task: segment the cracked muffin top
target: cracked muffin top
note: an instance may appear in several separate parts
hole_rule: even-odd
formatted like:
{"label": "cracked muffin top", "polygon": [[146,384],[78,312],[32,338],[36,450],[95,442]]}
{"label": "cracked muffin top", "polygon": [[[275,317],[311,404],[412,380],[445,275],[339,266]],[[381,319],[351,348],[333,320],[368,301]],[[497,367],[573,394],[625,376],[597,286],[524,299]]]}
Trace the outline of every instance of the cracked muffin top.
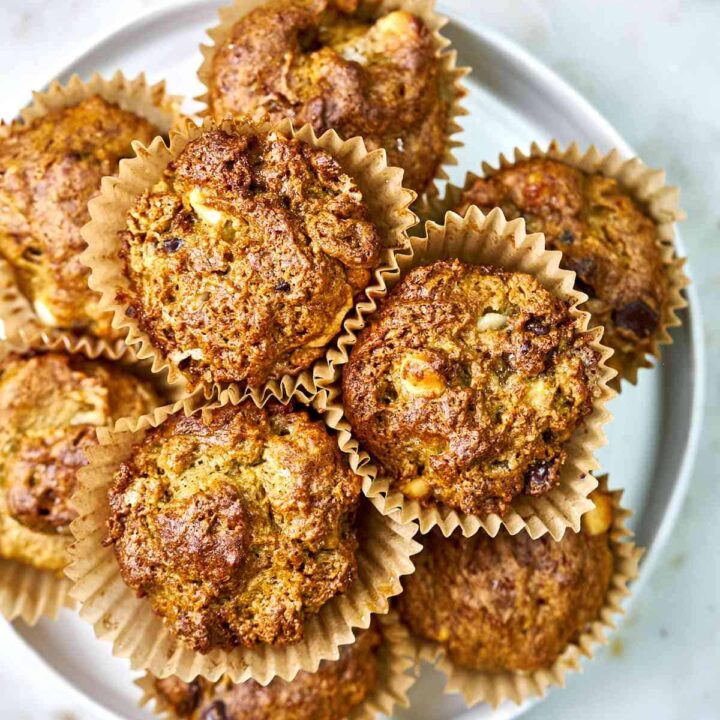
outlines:
{"label": "cracked muffin top", "polygon": [[612,500],[608,494],[597,491],[592,496],[597,508],[584,516],[581,533],[566,532],[561,541],[555,541],[547,534],[534,541],[523,531],[512,537],[504,529],[493,539],[482,531],[467,539],[457,532],[447,539],[436,529],[421,539],[425,549],[417,556],[415,573],[403,579],[404,592],[398,598],[398,609],[404,622],[416,636],[439,643],[453,662],[463,667],[489,672],[518,671],[530,672],[550,667],[570,643],[575,642],[599,614],[605,603],[614,567],[609,535],[613,517]]}
{"label": "cracked muffin top", "polygon": [[368,629],[358,631],[354,644],[341,646],[339,661],[323,660],[315,673],[300,671],[292,681],[288,682],[276,677],[265,688],[253,680],[233,685],[226,677],[215,684],[201,677],[187,684],[174,676],[154,682],[156,691],[169,706],[174,716],[194,720],[343,720],[373,692],[379,677],[379,653],[383,639],[378,625],[374,624]]}
{"label": "cracked muffin top", "polygon": [[178,413],[149,433],[117,471],[109,492],[110,510],[108,544],[113,544],[124,581],[141,596],[145,596],[171,632],[200,652],[261,644],[286,645],[303,640],[305,616],[317,613],[327,601],[347,588],[356,573],[355,511],[360,495],[360,479],[350,469],[322,421],[312,419],[307,412],[273,404],[261,410],[248,401],[186,417]]}
{"label": "cracked muffin top", "polygon": [[323,354],[379,262],[381,242],[358,187],[329,153],[274,132],[240,133],[237,125],[228,122],[193,139],[167,168],[161,181],[138,199],[128,215],[127,230],[121,233],[122,255],[130,287],[118,295],[128,305],[127,312],[192,383],[235,382],[256,386],[285,374],[298,374]]}
{"label": "cracked muffin top", "polygon": [[76,105],[52,111],[28,124],[18,122],[0,128],[0,254],[11,266],[21,292],[29,299],[42,323],[68,330],[84,331],[103,338],[114,337],[110,313],[100,312],[98,306],[99,295],[89,290],[87,282],[89,271],[78,259],[86,244],[80,234],[81,227],[90,220],[86,202],[100,190],[101,177],[117,173],[119,160],[134,155],[130,143],[136,139],[148,144],[160,131],[147,121],[97,96],[92,96]]}
{"label": "cracked muffin top", "polygon": [[97,443],[96,428],[110,424],[119,418],[144,414],[158,405],[158,399],[151,384],[117,364],[101,360],[89,360],[82,356],[51,352],[29,356],[10,354],[0,366],[0,482],[0,556],[30,564],[42,569],[62,570],[67,561],[66,550],[71,541],[68,526],[77,514],[69,501],[75,489],[77,471],[87,463],[85,449]]}
{"label": "cracked muffin top", "polygon": [[385,148],[389,165],[404,168],[404,185],[421,194],[435,176],[447,143],[450,105],[442,79],[433,34],[420,17],[399,9],[377,17],[377,4],[352,0],[294,0],[267,2],[236,22],[227,40],[216,50],[208,83],[209,109],[216,119],[241,113],[276,121],[288,117],[298,126],[310,122],[317,135],[334,128],[344,140],[361,134],[368,149]]}
{"label": "cracked muffin top", "polygon": [[486,213],[498,205],[508,219],[524,217],[528,232],[544,232],[547,248],[563,252],[561,267],[577,272],[576,287],[591,298],[582,308],[592,313],[592,326],[604,325],[603,343],[615,350],[608,364],[625,376],[630,369],[643,365],[643,356],[652,349],[668,304],[668,279],[662,256],[657,227],[644,208],[622,189],[618,182],[599,173],[587,173],[560,161],[536,158],[518,162],[495,173],[489,178],[479,179],[464,193],[462,203],[456,210],[463,215],[472,203]]}
{"label": "cracked muffin top", "polygon": [[567,454],[563,446],[590,413],[597,391],[599,354],[591,347],[592,335],[580,331],[567,303],[553,296],[531,275],[455,261],[439,261],[414,269],[390,292],[380,310],[361,333],[343,373],[344,410],[356,436],[378,463],[380,474],[391,478],[391,488],[425,505],[439,503],[469,514],[503,513],[516,494],[544,494],[557,483]]}

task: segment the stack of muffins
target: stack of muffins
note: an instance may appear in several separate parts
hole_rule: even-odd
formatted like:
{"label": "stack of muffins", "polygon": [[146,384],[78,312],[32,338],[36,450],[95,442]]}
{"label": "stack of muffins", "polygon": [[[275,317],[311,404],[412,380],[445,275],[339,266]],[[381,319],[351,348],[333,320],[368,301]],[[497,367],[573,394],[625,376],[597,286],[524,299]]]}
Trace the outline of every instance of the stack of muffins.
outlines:
{"label": "stack of muffins", "polygon": [[641,551],[630,542],[619,492],[593,476],[610,398],[669,341],[686,281],[672,245],[677,195],[639,161],[551,145],[468,175],[464,187],[437,192],[456,142],[466,68],[458,68],[432,1],[238,0],[222,12],[198,75],[206,88],[202,120],[181,117],[178,99],[140,77],[55,84],[0,133],[0,316],[4,327],[0,379],[0,609],[29,623],[75,602],[96,633],[140,671],[143,701],[164,717],[221,720],[371,718],[405,705],[420,658],[437,664],[469,705],[524,700],[563,680],[604,637],[636,572]]}

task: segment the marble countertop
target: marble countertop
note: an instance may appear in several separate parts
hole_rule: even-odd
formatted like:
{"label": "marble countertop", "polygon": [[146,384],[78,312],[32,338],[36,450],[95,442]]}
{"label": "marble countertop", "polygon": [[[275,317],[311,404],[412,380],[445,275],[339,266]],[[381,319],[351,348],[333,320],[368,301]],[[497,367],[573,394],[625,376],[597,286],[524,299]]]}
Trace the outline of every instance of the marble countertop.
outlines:
{"label": "marble countertop", "polygon": [[[610,717],[662,720],[720,720],[720,551],[718,474],[720,470],[720,376],[712,360],[720,354],[720,325],[714,312],[720,303],[720,67],[717,45],[720,34],[720,2],[713,0],[489,0],[476,3],[449,0],[440,4],[445,11],[488,24],[520,43],[583,93],[651,165],[667,168],[669,181],[682,187],[682,204],[689,217],[682,230],[704,312],[709,367],[704,429],[691,488],[680,519],[665,552],[612,642],[582,674],[570,676],[566,691],[552,691],[547,701],[532,709],[525,717],[540,720],[569,716],[592,720]],[[40,87],[95,39],[151,8],[169,4],[164,0],[125,0],[121,3],[104,0],[0,0],[0,65],[3,69],[0,117],[10,119],[29,98],[29,88]],[[98,717],[93,707],[47,671],[29,649],[11,641],[0,625],[0,718],[31,720],[88,720]]]}

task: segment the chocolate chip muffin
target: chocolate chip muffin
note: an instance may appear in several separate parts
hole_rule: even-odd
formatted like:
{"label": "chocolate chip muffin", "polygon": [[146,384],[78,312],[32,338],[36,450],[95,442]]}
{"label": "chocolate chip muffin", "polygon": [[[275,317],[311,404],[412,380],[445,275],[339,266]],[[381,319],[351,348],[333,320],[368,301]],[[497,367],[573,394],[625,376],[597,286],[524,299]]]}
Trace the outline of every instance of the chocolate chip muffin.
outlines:
{"label": "chocolate chip muffin", "polygon": [[115,335],[111,327],[112,315],[98,310],[99,295],[90,291],[87,284],[88,270],[78,258],[86,246],[79,229],[90,219],[86,206],[89,199],[99,191],[101,178],[117,172],[119,160],[132,155],[131,142],[136,139],[148,144],[160,131],[145,120],[97,96],[93,96],[74,106],[54,110],[27,124],[18,121],[0,132],[0,254],[11,266],[20,289],[33,306],[40,321],[50,326],[86,332],[105,338]]}
{"label": "chocolate chip muffin", "polygon": [[130,287],[119,298],[155,344],[192,382],[238,382],[256,386],[287,373],[297,374],[322,355],[379,262],[381,242],[358,187],[329,153],[275,132],[240,132],[240,126],[228,121],[189,142],[153,189],[143,194],[129,212],[126,231],[121,232],[122,254]]}
{"label": "chocolate chip muffin", "polygon": [[440,644],[452,662],[469,669],[491,672],[515,671],[528,672],[550,667],[570,643],[576,641],[589,624],[598,618],[606,598],[614,567],[609,535],[613,513],[612,502],[608,494],[596,492],[592,497],[598,507],[585,516],[581,533],[566,532],[561,542],[555,541],[547,534],[533,541],[525,531],[512,536],[503,529],[494,539],[481,532],[467,539],[456,533],[447,539],[436,529],[422,539],[425,548],[417,557],[415,573],[404,579],[404,592],[399,596],[398,607],[402,619],[416,636]]}
{"label": "chocolate chip muffin", "polygon": [[322,421],[311,418],[306,411],[275,405],[260,409],[249,401],[186,417],[177,413],[148,434],[119,469],[109,491],[110,510],[108,544],[113,544],[124,581],[141,596],[145,596],[171,632],[200,652],[261,644],[286,645],[303,640],[305,617],[319,612],[326,602],[346,589],[356,573],[355,511],[360,495],[360,479],[350,469]]}
{"label": "chocolate chip muffin", "polygon": [[561,266],[577,273],[576,287],[591,298],[583,307],[592,313],[592,324],[605,326],[603,342],[615,350],[608,363],[622,375],[644,364],[644,354],[651,351],[669,301],[668,278],[662,256],[657,227],[645,208],[625,191],[618,182],[599,173],[587,173],[560,161],[544,158],[531,158],[503,168],[489,177],[476,180],[463,194],[462,203],[456,210],[462,215],[472,203],[485,212],[498,205],[509,219],[524,217],[529,232],[544,232],[548,248],[563,252]]}
{"label": "chocolate chip muffin", "polygon": [[452,261],[439,261],[413,269],[388,295],[382,307],[360,334],[343,373],[344,410],[356,436],[378,463],[380,473],[391,479],[391,488],[425,505],[437,503],[472,515],[502,514],[517,494],[541,495],[557,484],[566,455],[564,445],[591,412],[598,387],[599,353],[592,347],[590,334],[580,331],[567,303],[555,297],[530,275]]}
{"label": "chocolate chip muffin", "polygon": [[443,77],[433,34],[420,17],[401,9],[379,14],[377,3],[348,0],[277,0],[263,4],[238,21],[214,55],[207,79],[209,111],[218,120],[238,113],[275,121],[288,117],[298,126],[310,122],[317,135],[334,128],[343,139],[361,135],[369,149],[385,148],[390,165],[404,168],[404,185],[422,194],[436,174],[447,144],[452,87]]}
{"label": "chocolate chip muffin", "polygon": [[339,661],[322,661],[316,673],[300,671],[291,683],[275,677],[266,688],[253,680],[233,685],[226,677],[215,684],[200,677],[191,683],[183,682],[174,676],[154,682],[156,692],[168,706],[173,716],[195,720],[343,720],[372,693],[379,679],[379,654],[383,640],[379,626],[372,625],[370,629],[358,632],[355,643],[341,647]]}
{"label": "chocolate chip muffin", "polygon": [[159,402],[152,385],[119,365],[104,360],[88,360],[83,356],[49,352],[35,355],[10,354],[0,366],[0,471],[0,557],[16,560],[43,569],[61,571],[67,563],[66,551],[71,541],[68,526],[76,514],[70,501],[75,488],[77,471],[87,463],[85,450],[96,443],[96,428],[107,425],[122,417],[140,415],[153,409]]}

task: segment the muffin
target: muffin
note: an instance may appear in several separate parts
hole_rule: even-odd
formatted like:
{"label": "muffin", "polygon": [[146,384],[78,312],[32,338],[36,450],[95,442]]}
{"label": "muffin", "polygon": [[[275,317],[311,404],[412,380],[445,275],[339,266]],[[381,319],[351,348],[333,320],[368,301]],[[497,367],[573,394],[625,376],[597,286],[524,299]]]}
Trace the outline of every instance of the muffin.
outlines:
{"label": "muffin", "polygon": [[568,303],[552,295],[532,276],[493,267],[467,264],[456,259],[436,261],[413,269],[388,293],[383,305],[360,334],[343,373],[343,407],[356,437],[377,462],[379,475],[389,478],[391,488],[427,507],[438,503],[471,515],[503,514],[517,494],[543,495],[557,484],[567,454],[565,445],[591,412],[598,392],[600,353],[593,346],[592,334],[581,331]]}
{"label": "muffin", "polygon": [[373,624],[370,629],[359,631],[354,643],[340,647],[340,658],[336,661],[323,660],[315,673],[300,671],[293,681],[288,682],[276,677],[265,687],[253,680],[233,685],[226,677],[216,683],[199,678],[190,683],[183,682],[174,676],[154,681],[154,689],[163,706],[168,708],[171,717],[199,720],[343,720],[373,692],[380,678],[380,653],[383,640],[379,624]]}
{"label": "muffin", "polygon": [[111,103],[96,94],[72,106],[53,110],[27,123],[17,121],[0,132],[0,254],[11,266],[20,291],[27,297],[41,323],[66,330],[86,332],[102,338],[112,338],[111,315],[98,309],[99,295],[90,291],[87,284],[88,270],[78,259],[85,246],[79,230],[89,219],[86,202],[99,191],[101,177],[117,172],[119,160],[132,155],[131,142],[136,139],[148,144],[160,131],[146,120]]}
{"label": "muffin", "polygon": [[309,122],[318,135],[332,128],[344,139],[362,135],[368,149],[385,148],[389,165],[404,168],[404,185],[420,194],[428,188],[442,163],[451,130],[452,79],[446,77],[435,36],[422,18],[405,10],[379,11],[378,4],[351,0],[278,0],[264,3],[237,21],[229,30],[200,74],[207,87],[208,112],[220,121],[229,115],[247,114],[257,119],[277,121],[287,117],[299,126]]}
{"label": "muffin", "polygon": [[671,300],[667,270],[657,226],[646,208],[625,190],[617,181],[598,172],[588,173],[556,159],[538,157],[518,161],[473,182],[463,191],[461,203],[455,210],[463,215],[473,203],[485,213],[497,205],[509,219],[523,217],[529,232],[544,232],[547,248],[563,252],[561,267],[576,272],[576,288],[591,298],[583,307],[592,313],[592,326],[604,326],[603,342],[615,350],[608,364],[626,377],[644,363],[645,353],[651,353],[662,331],[662,323]]}
{"label": "muffin", "polygon": [[360,493],[360,479],[350,470],[323,422],[310,417],[307,411],[272,403],[261,410],[248,401],[187,416],[176,414],[151,431],[120,466],[109,489],[108,545],[113,545],[122,578],[141,597],[145,596],[168,630],[201,654],[216,649],[294,644],[304,639],[305,619],[319,612],[327,601],[345,591],[357,573],[355,515]]}
{"label": "muffin", "polygon": [[117,297],[154,345],[194,384],[235,382],[255,386],[287,374],[297,374],[322,356],[380,260],[381,240],[358,187],[329,153],[278,133],[228,122],[206,130],[187,144],[153,188],[140,196],[128,213],[126,227],[120,234],[121,254],[128,285]]}
{"label": "muffin", "polygon": [[510,671],[526,673],[551,667],[570,643],[575,642],[598,617],[605,604],[614,570],[614,559],[610,544],[610,532],[613,521],[613,506],[610,494],[597,491],[592,496],[597,508],[584,516],[580,533],[567,532],[559,542],[545,535],[534,541],[525,531],[511,537],[504,529],[494,539],[482,532],[467,539],[456,533],[446,540],[437,529],[423,538],[425,547],[416,560],[416,572],[404,579],[404,591],[397,602],[400,616],[412,633],[419,638],[439,644],[451,662],[463,668],[491,673]]}
{"label": "muffin", "polygon": [[151,384],[121,366],[104,360],[89,360],[83,356],[52,352],[40,354],[9,354],[0,366],[0,471],[0,557],[21,562],[43,570],[62,571],[68,561],[67,550],[72,540],[67,527],[76,515],[70,500],[75,489],[77,471],[87,463],[84,451],[97,443],[96,428],[107,425],[122,417],[148,412],[159,403]]}

